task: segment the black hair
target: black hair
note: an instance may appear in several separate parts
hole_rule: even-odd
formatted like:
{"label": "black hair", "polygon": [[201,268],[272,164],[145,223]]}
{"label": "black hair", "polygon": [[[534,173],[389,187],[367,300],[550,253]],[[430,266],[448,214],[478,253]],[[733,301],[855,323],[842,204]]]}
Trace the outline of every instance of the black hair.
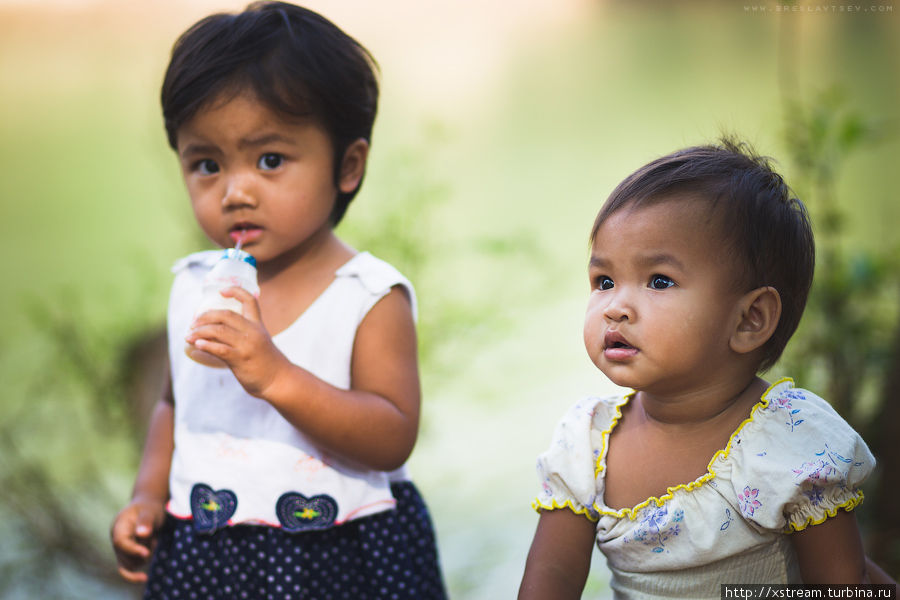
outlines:
{"label": "black hair", "polygon": [[[181,35],[175,43],[162,86],[161,97],[165,126],[170,146],[176,149],[178,129],[210,103],[225,94],[238,94],[249,91],[274,112],[296,118],[311,118],[327,129],[334,151],[334,179],[337,184],[343,155],[350,144],[361,137],[370,143],[378,99],[377,64],[365,48],[324,17],[310,10],[283,1],[252,2],[242,13],[217,13],[200,20]],[[339,223],[358,188],[350,192],[338,193],[331,219],[334,225]]]}
{"label": "black hair", "polygon": [[615,188],[598,214],[591,233],[592,243],[604,221],[612,214],[625,206],[634,207],[687,197],[709,202],[718,221],[719,230],[737,264],[737,285],[746,292],[766,285],[776,289],[782,301],[782,311],[776,330],[764,346],[759,370],[764,371],[775,364],[799,324],[812,283],[815,261],[815,245],[807,210],[772,166],[770,159],[756,154],[749,145],[730,138],[723,138],[718,144],[690,147],[659,158],[638,169]]}

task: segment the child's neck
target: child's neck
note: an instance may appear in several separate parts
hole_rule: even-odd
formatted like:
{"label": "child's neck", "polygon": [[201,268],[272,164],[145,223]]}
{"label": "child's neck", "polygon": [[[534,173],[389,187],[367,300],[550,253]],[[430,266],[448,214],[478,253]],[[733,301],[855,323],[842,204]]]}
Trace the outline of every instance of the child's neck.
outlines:
{"label": "child's neck", "polygon": [[296,321],[328,287],[334,280],[336,271],[355,255],[356,251],[332,234],[320,244],[307,248],[302,252],[293,253],[261,264],[259,271],[260,298],[259,303],[263,323],[271,336],[279,333]]}
{"label": "child's neck", "polygon": [[650,497],[662,497],[670,487],[688,484],[707,473],[709,463],[716,452],[725,448],[731,435],[750,414],[752,408],[766,388],[764,380],[751,376],[750,380],[738,378],[735,386],[714,386],[677,397],[655,395],[641,389],[622,411],[622,417],[611,433],[606,460],[605,488],[603,502],[616,509],[637,506]]}
{"label": "child's neck", "polygon": [[262,288],[275,280],[279,280],[301,278],[320,269],[330,270],[339,266],[352,257],[355,251],[338,238],[331,230],[274,259],[260,263],[258,267],[258,277]]}
{"label": "child's neck", "polygon": [[687,393],[661,396],[645,391],[639,391],[637,395],[640,411],[647,421],[662,427],[687,428],[695,428],[731,420],[731,415],[736,413],[745,414],[757,402],[768,386],[767,382],[754,375],[749,379],[736,379],[724,382],[712,383],[705,388]]}

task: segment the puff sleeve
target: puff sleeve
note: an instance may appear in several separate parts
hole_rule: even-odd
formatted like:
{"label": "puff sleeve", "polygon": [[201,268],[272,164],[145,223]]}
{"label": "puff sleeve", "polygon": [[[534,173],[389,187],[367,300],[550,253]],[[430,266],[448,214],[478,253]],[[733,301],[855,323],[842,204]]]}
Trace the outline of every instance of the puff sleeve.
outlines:
{"label": "puff sleeve", "polygon": [[602,478],[598,478],[598,462],[601,455],[604,441],[608,435],[617,414],[616,398],[586,398],[571,407],[556,426],[550,447],[537,458],[537,471],[541,484],[541,490],[532,505],[536,511],[568,508],[577,514],[582,514],[592,521],[596,521],[600,518],[595,506],[596,499],[602,496]]}
{"label": "puff sleeve", "polygon": [[874,468],[875,460],[864,441],[828,403],[809,391],[793,387],[793,381],[783,380],[770,389],[764,398],[765,404],[758,407],[752,419],[734,441],[735,456],[731,480],[737,500],[737,507],[746,520],[761,530],[798,531],[836,515],[839,509],[851,510],[863,500],[863,493],[859,488]]}

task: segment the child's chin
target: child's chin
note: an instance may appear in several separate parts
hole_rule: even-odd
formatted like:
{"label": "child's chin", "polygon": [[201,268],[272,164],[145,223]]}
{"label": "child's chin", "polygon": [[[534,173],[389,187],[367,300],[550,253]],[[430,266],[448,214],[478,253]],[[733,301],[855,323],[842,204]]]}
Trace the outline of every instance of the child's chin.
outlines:
{"label": "child's chin", "polygon": [[614,364],[606,363],[599,366],[602,373],[614,384],[620,387],[627,388],[636,389],[641,386],[641,380],[633,373],[627,372],[624,366],[613,363]]}

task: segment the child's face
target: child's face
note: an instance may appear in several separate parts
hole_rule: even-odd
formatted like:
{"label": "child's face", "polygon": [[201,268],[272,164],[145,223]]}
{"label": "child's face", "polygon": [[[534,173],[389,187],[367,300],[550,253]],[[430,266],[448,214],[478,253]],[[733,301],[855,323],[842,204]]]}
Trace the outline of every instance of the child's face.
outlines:
{"label": "child's face", "polygon": [[594,363],[617,385],[660,394],[685,392],[697,385],[708,385],[717,373],[727,371],[717,367],[735,357],[729,346],[729,339],[740,319],[738,301],[742,295],[735,287],[734,261],[727,256],[706,202],[687,199],[667,199],[651,205],[635,209],[627,205],[612,214],[600,227],[593,243],[589,272],[592,290],[586,315],[584,333],[586,348]]}
{"label": "child's face", "polygon": [[282,257],[290,257],[331,234],[330,217],[337,193],[334,177],[332,144],[324,129],[310,121],[287,121],[248,94],[212,103],[178,129],[177,150],[185,182],[198,223],[209,238],[221,247],[231,247],[243,235],[243,247],[254,256],[260,264]]}

